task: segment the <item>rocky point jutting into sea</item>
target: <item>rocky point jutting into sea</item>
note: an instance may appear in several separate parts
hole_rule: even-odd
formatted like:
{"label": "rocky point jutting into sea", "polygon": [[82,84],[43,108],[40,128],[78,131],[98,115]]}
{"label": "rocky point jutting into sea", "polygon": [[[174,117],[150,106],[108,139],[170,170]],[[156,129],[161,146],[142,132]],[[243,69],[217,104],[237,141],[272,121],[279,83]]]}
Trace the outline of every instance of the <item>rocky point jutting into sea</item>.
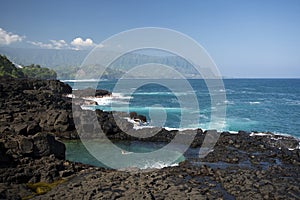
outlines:
{"label": "rocky point jutting into sea", "polygon": [[[65,144],[60,140],[79,139],[72,112],[72,100],[66,96],[73,92],[71,87],[59,81],[49,80],[17,79],[10,79],[0,78],[0,199],[20,199],[24,198],[41,199],[181,199],[300,199],[300,160],[299,139],[287,136],[277,135],[270,133],[250,133],[242,131],[236,133],[222,132],[213,150],[205,158],[199,158],[195,152],[199,149],[207,132],[199,128],[190,149],[185,153],[186,160],[173,167],[166,167],[161,169],[122,171],[97,167],[65,160]],[[128,114],[122,113],[115,115],[111,112],[96,110],[96,115],[101,128],[108,138],[112,140],[142,140],[156,142],[170,142],[174,136],[188,134],[187,131],[168,130],[161,128],[151,128],[135,130],[140,134],[145,134],[158,129],[158,133],[151,137],[142,139],[126,134],[123,130],[131,130],[133,125],[126,120],[122,120]],[[98,91],[100,95],[106,95],[111,93],[104,91]],[[117,126],[116,120],[121,120],[122,129]],[[81,112],[87,115],[92,111],[86,110]],[[73,111],[81,111],[79,105]],[[93,138],[94,134],[85,136]],[[120,119],[113,118],[120,115]],[[78,99],[79,104],[83,100]]]}

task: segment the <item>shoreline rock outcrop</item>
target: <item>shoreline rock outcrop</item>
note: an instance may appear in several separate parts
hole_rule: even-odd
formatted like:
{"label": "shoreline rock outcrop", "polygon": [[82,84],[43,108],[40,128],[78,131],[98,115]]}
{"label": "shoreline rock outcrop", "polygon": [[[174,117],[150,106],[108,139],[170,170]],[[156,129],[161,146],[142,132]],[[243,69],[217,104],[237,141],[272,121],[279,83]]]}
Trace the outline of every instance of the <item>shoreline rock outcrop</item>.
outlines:
{"label": "shoreline rock outcrop", "polygon": [[[202,158],[199,157],[200,148],[205,138],[210,132],[199,129],[193,131],[195,137],[189,149],[184,155],[186,160],[175,167],[168,167],[161,169],[122,171],[101,168],[65,160],[65,145],[58,139],[75,139],[79,138],[76,128],[90,130],[90,134],[84,136],[88,138],[95,138],[98,130],[91,124],[98,123],[106,136],[112,140],[137,140],[168,143],[176,136],[191,134],[190,131],[167,130],[163,128],[149,128],[133,130],[133,125],[125,119],[129,114],[117,112],[94,111],[86,110],[82,111],[79,105],[72,108],[72,99],[64,97],[71,92],[71,87],[58,81],[2,79],[0,81],[0,199],[20,199],[24,198],[43,199],[164,199],[290,199],[297,199],[300,195],[300,157],[299,140],[292,137],[276,135],[271,133],[258,134],[241,131],[235,134],[226,132],[220,133],[220,136],[213,149],[208,155]],[[81,127],[74,127],[76,122],[92,113],[96,115],[96,122],[92,122]],[[46,183],[56,188],[48,188]],[[131,131],[132,135],[124,132]],[[134,137],[135,134],[143,137]],[[76,115],[77,110],[81,115]],[[145,136],[150,135],[155,134],[151,137]]]}

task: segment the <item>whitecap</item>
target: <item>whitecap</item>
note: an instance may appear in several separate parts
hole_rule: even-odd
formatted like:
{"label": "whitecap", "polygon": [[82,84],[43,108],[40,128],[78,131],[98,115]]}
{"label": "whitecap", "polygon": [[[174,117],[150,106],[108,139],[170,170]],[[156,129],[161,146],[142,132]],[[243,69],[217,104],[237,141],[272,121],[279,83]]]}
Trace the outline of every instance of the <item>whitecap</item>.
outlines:
{"label": "whitecap", "polygon": [[296,100],[286,99],[286,103],[284,104],[289,105],[300,105],[300,100]]}
{"label": "whitecap", "polygon": [[250,102],[248,103],[252,105],[256,104],[260,104],[262,102],[256,101],[252,102]]}
{"label": "whitecap", "polygon": [[201,117],[199,118],[205,119],[209,119],[206,115],[202,114],[198,115]]}
{"label": "whitecap", "polygon": [[224,103],[228,105],[234,105],[235,103],[233,101],[225,100]]}
{"label": "whitecap", "polygon": [[189,95],[193,93],[193,91],[188,91],[186,92],[135,92],[134,95],[145,95],[149,96],[147,95],[152,96],[152,95],[155,96],[171,96],[169,95],[180,96]]}
{"label": "whitecap", "polygon": [[170,131],[183,131],[192,130],[196,130],[199,128],[177,128],[167,127],[163,127],[165,130]]}
{"label": "whitecap", "polygon": [[104,106],[109,105],[113,103],[123,104],[127,104],[127,100],[129,100],[133,98],[134,97],[128,96],[126,96],[120,93],[114,93],[110,96],[105,96],[100,98],[96,97],[84,97],[83,99],[87,100],[91,100],[96,102],[99,104],[97,105]]}
{"label": "whitecap", "polygon": [[226,91],[225,89],[226,93],[234,93],[235,91],[231,89],[226,89]]}
{"label": "whitecap", "polygon": [[62,82],[94,82],[105,81],[109,81],[106,79],[71,79],[69,80],[59,80]]}

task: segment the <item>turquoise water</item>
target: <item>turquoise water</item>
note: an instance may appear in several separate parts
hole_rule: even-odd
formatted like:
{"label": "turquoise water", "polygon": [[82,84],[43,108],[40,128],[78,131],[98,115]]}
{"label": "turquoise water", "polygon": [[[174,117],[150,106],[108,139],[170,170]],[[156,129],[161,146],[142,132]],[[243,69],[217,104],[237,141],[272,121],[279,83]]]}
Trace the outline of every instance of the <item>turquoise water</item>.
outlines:
{"label": "turquoise water", "polygon": [[[224,82],[227,101],[225,102],[227,106],[226,111],[226,122],[224,130],[231,131],[240,131],[238,130],[265,132],[268,131],[283,134],[289,134],[300,138],[300,79],[225,79]],[[211,111],[216,108],[211,107],[211,99],[204,80],[188,80],[193,91],[181,91],[173,92],[168,88],[155,83],[144,85],[140,87],[133,87],[132,80],[123,81],[123,90],[114,91],[117,80],[107,81],[99,81],[98,88],[116,92],[121,96],[114,100],[105,102],[98,106],[90,108],[93,109],[127,111],[126,102],[129,101],[129,111],[134,111],[147,116],[152,125],[175,128],[180,127],[181,117],[183,110],[189,113],[194,113],[193,108],[181,108],[179,98],[189,95],[195,91],[199,105],[200,111],[196,124],[190,123],[187,128],[197,128],[195,126],[205,129],[207,128],[211,118]],[[98,83],[92,82],[82,82],[74,84],[74,82],[67,82],[75,89],[89,87]]]}
{"label": "turquoise water", "polygon": [[[120,148],[116,153],[113,147],[108,143],[104,141],[99,140],[95,140],[85,141],[85,144],[89,146],[92,149],[96,149],[96,151],[91,154],[80,140],[74,141],[65,141],[66,149],[66,158],[71,161],[82,162],[80,163],[89,164],[95,166],[118,169],[122,169],[136,167],[142,169],[155,168],[159,168],[176,165],[185,159],[184,156],[174,149],[172,150],[162,150],[159,156],[147,156],[147,153],[150,153],[160,149],[166,145],[163,143],[142,142],[134,141],[120,141],[113,144]],[[99,155],[101,159],[95,158]],[[125,152],[122,154],[121,149]]]}

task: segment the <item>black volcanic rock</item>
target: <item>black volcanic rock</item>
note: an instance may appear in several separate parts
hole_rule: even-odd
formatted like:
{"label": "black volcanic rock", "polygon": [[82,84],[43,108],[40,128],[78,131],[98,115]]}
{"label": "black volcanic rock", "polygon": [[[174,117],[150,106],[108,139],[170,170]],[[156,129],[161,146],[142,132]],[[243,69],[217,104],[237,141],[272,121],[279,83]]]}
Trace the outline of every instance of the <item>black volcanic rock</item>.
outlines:
{"label": "black volcanic rock", "polygon": [[43,133],[37,133],[39,134],[35,134],[32,138],[33,142],[33,155],[35,158],[39,158],[44,156],[48,156],[52,154],[57,158],[62,159],[66,158],[65,157],[65,145],[62,143],[56,140],[55,140],[54,136],[49,134]]}
{"label": "black volcanic rock", "polygon": [[129,115],[131,119],[135,119],[137,117],[137,113],[135,112],[130,112]]}
{"label": "black volcanic rock", "polygon": [[142,115],[139,115],[135,118],[141,120],[141,122],[144,122],[142,123],[147,122],[147,120],[146,116]]}
{"label": "black volcanic rock", "polygon": [[89,96],[101,98],[102,97],[111,95],[111,92],[107,91],[108,90],[96,89],[98,90],[91,88],[87,88],[85,89],[77,90],[73,91],[73,94],[77,97],[91,97]]}
{"label": "black volcanic rock", "polygon": [[[0,133],[16,134],[21,135],[33,135],[41,131],[47,131],[57,134],[68,131],[75,132],[75,127],[73,122],[72,124],[72,106],[71,99],[65,98],[64,95],[72,92],[72,88],[68,85],[56,80],[45,80],[23,79],[10,79],[0,78],[0,88],[3,88],[0,92],[1,96],[6,97],[0,99]],[[68,134],[72,136],[76,134]]]}
{"label": "black volcanic rock", "polygon": [[1,136],[0,139],[0,144],[1,150],[3,157],[3,163],[9,157],[15,160],[12,162],[17,162],[21,159],[25,157],[36,158],[40,158],[44,156],[48,156],[53,154],[56,158],[61,159],[65,159],[65,145],[62,143],[56,140],[52,134],[44,133],[37,133],[36,135],[30,136],[17,135]]}
{"label": "black volcanic rock", "polygon": [[[180,131],[176,130],[167,130],[163,128],[148,128],[133,130],[133,124],[127,121],[128,113],[82,110],[78,104],[72,109],[71,99],[63,97],[65,91],[71,92],[69,87],[60,82],[5,79],[0,79],[0,199],[19,199],[31,197],[35,199],[297,199],[300,195],[300,159],[299,140],[292,137],[275,135],[271,133],[257,134],[240,131],[235,134],[227,132],[219,133],[218,138],[211,151],[204,157],[199,156],[205,139],[212,137],[211,131],[202,131],[201,129]],[[105,132],[107,137],[112,140],[135,140],[170,143],[175,137],[179,135],[179,147],[185,140],[184,136],[189,135],[194,137],[190,148],[184,153],[185,161],[180,163],[179,166],[156,169],[141,170],[133,168],[128,171],[122,171],[100,168],[64,160],[65,156],[65,145],[57,140],[57,137],[70,139],[79,137],[74,126],[81,121],[88,122],[76,128],[87,131],[80,137],[94,138],[99,136],[99,126]],[[33,190],[28,185],[41,182],[53,184],[62,180],[66,181],[52,188],[47,194],[37,195],[37,190]]]}

